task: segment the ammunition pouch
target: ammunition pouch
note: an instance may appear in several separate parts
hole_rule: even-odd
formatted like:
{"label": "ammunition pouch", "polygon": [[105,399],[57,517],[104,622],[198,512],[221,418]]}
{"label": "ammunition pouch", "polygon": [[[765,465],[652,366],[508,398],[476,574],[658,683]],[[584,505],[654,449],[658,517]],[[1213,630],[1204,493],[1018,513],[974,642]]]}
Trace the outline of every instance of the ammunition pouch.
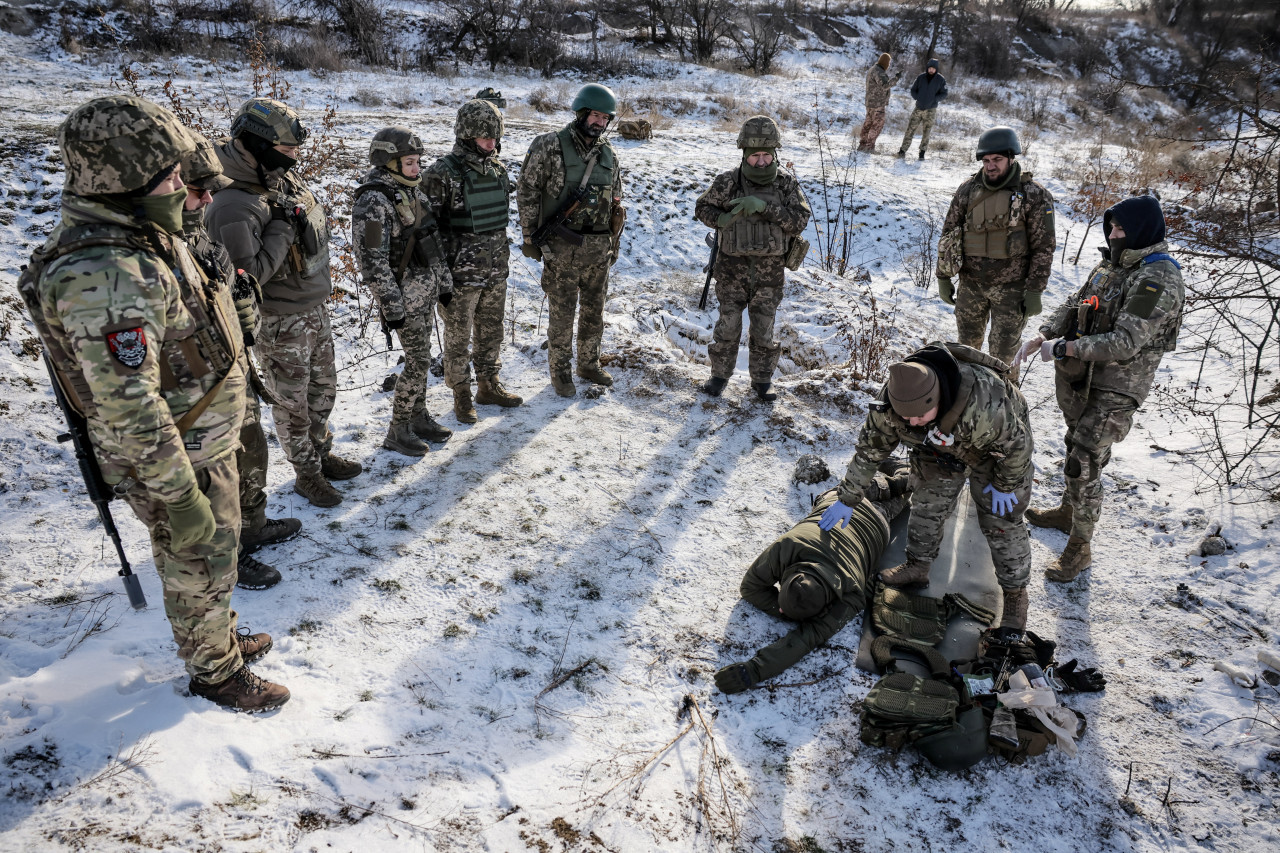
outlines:
{"label": "ammunition pouch", "polygon": [[806,257],[810,247],[810,242],[801,236],[792,237],[785,259],[785,264],[786,268],[792,271],[797,271],[801,266]]}
{"label": "ammunition pouch", "polygon": [[860,719],[860,740],[867,745],[900,749],[903,745],[915,742],[922,738],[948,731],[956,725],[956,712],[959,705],[959,694],[951,685],[933,678],[923,678],[904,672],[894,672],[883,677],[872,687],[863,703]]}

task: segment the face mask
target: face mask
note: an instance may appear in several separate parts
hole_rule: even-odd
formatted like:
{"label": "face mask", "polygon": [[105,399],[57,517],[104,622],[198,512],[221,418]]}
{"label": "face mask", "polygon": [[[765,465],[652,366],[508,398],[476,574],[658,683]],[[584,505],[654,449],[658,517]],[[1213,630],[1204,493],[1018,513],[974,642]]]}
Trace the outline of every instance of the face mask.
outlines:
{"label": "face mask", "polygon": [[192,211],[184,209],[182,215],[182,229],[185,234],[189,235],[204,228],[204,208]]}
{"label": "face mask", "polygon": [[776,157],[766,166],[758,167],[749,165],[744,158],[741,167],[743,175],[751,182],[760,185],[767,185],[773,183],[777,176],[778,162]]}
{"label": "face mask", "polygon": [[282,170],[286,172],[293,168],[297,164],[297,160],[284,154],[273,147],[266,147],[258,156],[259,161],[265,169],[269,171]]}
{"label": "face mask", "polygon": [[1110,249],[1110,258],[1113,263],[1120,263],[1122,253],[1128,248],[1127,236],[1123,238],[1111,239],[1108,242]]}
{"label": "face mask", "polygon": [[159,195],[150,195],[141,197],[136,200],[137,205],[142,209],[147,219],[169,233],[177,233],[183,229],[183,206],[187,196],[187,189],[183,187],[171,193]]}

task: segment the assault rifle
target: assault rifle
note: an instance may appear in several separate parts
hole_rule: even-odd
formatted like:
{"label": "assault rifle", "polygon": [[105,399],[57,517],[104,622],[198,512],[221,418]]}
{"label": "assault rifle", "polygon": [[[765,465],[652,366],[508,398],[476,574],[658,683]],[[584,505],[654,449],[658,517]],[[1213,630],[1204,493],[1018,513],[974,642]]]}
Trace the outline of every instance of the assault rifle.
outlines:
{"label": "assault rifle", "polygon": [[585,184],[572,189],[563,203],[535,230],[530,239],[531,244],[540,247],[544,247],[553,235],[557,235],[574,246],[582,246],[583,236],[567,228],[564,223],[575,213],[588,192],[588,188]]}
{"label": "assault rifle", "polygon": [[706,235],[706,241],[710,249],[710,255],[708,263],[704,270],[707,274],[699,304],[699,310],[705,310],[712,280],[715,263],[718,255],[718,231],[714,231]]}
{"label": "assault rifle", "polygon": [[118,573],[122,580],[130,603],[134,609],[145,609],[147,603],[138,577],[132,571],[108,504],[116,495],[103,478],[88,435],[86,419],[75,411],[66,397],[47,352],[44,359],[57,401],[67,423],[68,431],[57,436],[59,443],[71,441],[89,497],[97,510],[106,532],[113,542],[122,567]]}

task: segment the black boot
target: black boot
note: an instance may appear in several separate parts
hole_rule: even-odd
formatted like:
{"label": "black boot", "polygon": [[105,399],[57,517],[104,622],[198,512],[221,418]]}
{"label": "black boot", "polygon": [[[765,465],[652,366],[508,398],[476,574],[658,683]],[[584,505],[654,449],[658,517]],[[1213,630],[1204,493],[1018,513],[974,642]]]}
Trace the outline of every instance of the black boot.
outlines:
{"label": "black boot", "polygon": [[250,555],[262,547],[286,541],[299,534],[301,527],[301,521],[295,518],[275,519],[268,518],[262,528],[255,532],[242,531],[240,545],[243,552]]}
{"label": "black boot", "polygon": [[764,402],[774,402],[777,398],[777,394],[771,390],[771,382],[755,382],[752,385],[759,399]]}
{"label": "black boot", "polygon": [[281,575],[276,569],[257,560],[243,551],[238,555],[237,576],[236,586],[243,589],[256,590],[267,589],[277,584],[281,579]]}
{"label": "black boot", "polygon": [[722,393],[727,385],[727,379],[719,377],[713,376],[699,386],[699,390],[704,393],[714,397],[719,397]]}

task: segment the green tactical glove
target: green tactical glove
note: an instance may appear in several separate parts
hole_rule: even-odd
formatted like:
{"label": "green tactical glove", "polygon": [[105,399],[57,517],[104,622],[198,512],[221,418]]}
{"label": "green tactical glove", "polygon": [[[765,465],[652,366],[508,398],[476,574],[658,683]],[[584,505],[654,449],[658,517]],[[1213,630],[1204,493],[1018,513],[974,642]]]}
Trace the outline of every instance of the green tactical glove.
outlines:
{"label": "green tactical glove", "polygon": [[951,278],[939,277],[938,282],[939,295],[944,303],[954,306],[955,302],[954,300],[955,288]]}
{"label": "green tactical glove", "polygon": [[734,200],[729,211],[736,215],[753,215],[763,213],[767,207],[767,203],[764,200],[754,196],[747,196]]}
{"label": "green tactical glove", "polygon": [[521,251],[523,255],[534,260],[541,261],[543,256],[542,248],[532,243],[524,242],[521,246]]}
{"label": "green tactical glove", "polygon": [[717,689],[726,694],[732,694],[742,692],[753,687],[759,682],[753,670],[752,665],[748,663],[733,663],[717,671],[714,677]]}
{"label": "green tactical glove", "polygon": [[731,223],[737,214],[733,212],[726,212],[717,217],[717,226],[720,228],[727,228]]}
{"label": "green tactical glove", "polygon": [[189,493],[175,502],[167,505],[170,531],[170,547],[172,552],[179,552],[195,545],[209,543],[216,532],[216,525],[209,501],[198,487],[193,487]]}
{"label": "green tactical glove", "polygon": [[1028,290],[1024,290],[1023,299],[1021,305],[1024,316],[1029,317],[1037,315],[1042,312],[1042,294],[1040,291]]}

